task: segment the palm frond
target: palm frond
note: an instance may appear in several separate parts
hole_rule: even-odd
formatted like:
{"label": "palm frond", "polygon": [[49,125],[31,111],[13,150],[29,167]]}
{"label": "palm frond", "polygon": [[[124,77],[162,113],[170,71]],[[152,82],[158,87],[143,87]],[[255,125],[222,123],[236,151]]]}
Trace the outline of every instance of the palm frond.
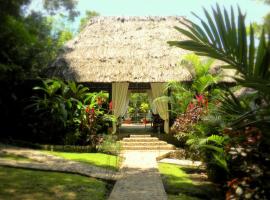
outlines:
{"label": "palm frond", "polygon": [[[180,41],[168,41],[170,45],[179,47],[188,50],[194,51],[196,54],[211,57],[225,62],[240,73],[243,78],[240,80],[236,78],[236,81],[243,85],[247,85],[270,97],[270,42],[266,39],[266,35],[264,31],[262,31],[258,48],[255,51],[254,32],[252,25],[250,25],[250,33],[249,37],[247,36],[245,22],[245,16],[238,7],[238,17],[236,21],[233,8],[231,8],[230,15],[226,9],[222,12],[218,4],[212,10],[212,16],[204,8],[205,20],[200,17],[195,15],[201,22],[201,27],[188,20],[182,23],[187,29],[177,28],[177,30],[188,38],[188,40]],[[255,80],[263,80],[257,84],[250,84]]]}

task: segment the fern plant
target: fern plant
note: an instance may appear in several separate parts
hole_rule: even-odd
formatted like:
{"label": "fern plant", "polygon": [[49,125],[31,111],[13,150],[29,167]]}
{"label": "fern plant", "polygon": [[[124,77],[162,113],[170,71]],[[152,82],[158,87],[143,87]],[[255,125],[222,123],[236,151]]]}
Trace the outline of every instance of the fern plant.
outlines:
{"label": "fern plant", "polygon": [[228,138],[224,136],[216,135],[212,135],[205,138],[194,137],[196,136],[194,134],[192,138],[192,136],[187,140],[187,144],[190,145],[191,149],[195,149],[200,151],[202,155],[203,154],[208,154],[208,158],[209,157],[213,160],[211,161],[207,161],[214,163],[223,169],[228,172],[229,171],[227,163],[227,159],[226,153],[224,149],[225,144],[227,144],[228,140]]}

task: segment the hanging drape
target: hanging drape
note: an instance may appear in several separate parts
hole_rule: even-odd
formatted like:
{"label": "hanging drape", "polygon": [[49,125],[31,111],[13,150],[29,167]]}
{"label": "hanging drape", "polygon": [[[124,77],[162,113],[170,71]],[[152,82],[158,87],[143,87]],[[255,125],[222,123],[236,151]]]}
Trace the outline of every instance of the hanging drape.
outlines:
{"label": "hanging drape", "polygon": [[169,133],[169,118],[168,105],[168,101],[161,99],[156,100],[156,98],[160,97],[165,95],[164,91],[165,89],[165,84],[163,83],[151,83],[152,96],[153,98],[153,103],[156,108],[156,110],[157,112],[164,121],[164,131],[165,133]]}
{"label": "hanging drape", "polygon": [[[126,108],[127,96],[128,90],[128,86],[129,84],[125,82],[121,83],[117,82],[118,83],[112,83],[112,104],[113,114],[118,120],[118,117],[122,116],[125,114]],[[116,131],[116,123],[113,123],[113,133],[117,132]]]}
{"label": "hanging drape", "polygon": [[124,114],[127,112],[129,104],[130,99],[130,95],[131,93],[132,92],[128,91],[126,97],[125,109]]}
{"label": "hanging drape", "polygon": [[153,103],[154,98],[153,100],[153,98],[152,91],[150,90],[145,91],[147,92],[148,98],[151,108],[153,114],[157,114],[156,108],[154,104]]}

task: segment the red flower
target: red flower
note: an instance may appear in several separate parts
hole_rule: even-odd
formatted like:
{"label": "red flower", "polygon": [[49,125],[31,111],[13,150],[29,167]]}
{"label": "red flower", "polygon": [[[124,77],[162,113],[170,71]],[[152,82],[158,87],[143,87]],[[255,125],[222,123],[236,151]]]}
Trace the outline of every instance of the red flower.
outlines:
{"label": "red flower", "polygon": [[113,108],[113,104],[112,100],[109,104],[109,110],[112,110]]}
{"label": "red flower", "polygon": [[199,94],[201,95],[196,95],[196,100],[197,98],[198,103],[203,104],[204,103],[204,99],[203,95]]}
{"label": "red flower", "polygon": [[228,181],[228,186],[231,187],[236,184],[237,186],[238,184],[238,178],[236,178],[230,181]]}
{"label": "red flower", "polygon": [[190,110],[194,109],[195,106],[191,101],[188,106],[188,110]]}
{"label": "red flower", "polygon": [[94,108],[91,109],[91,114],[94,114],[95,112]]}
{"label": "red flower", "polygon": [[143,119],[143,124],[147,124],[147,120],[145,119]]}
{"label": "red flower", "polygon": [[88,112],[89,114],[90,109],[89,111],[89,106],[87,106],[85,110],[87,114]]}

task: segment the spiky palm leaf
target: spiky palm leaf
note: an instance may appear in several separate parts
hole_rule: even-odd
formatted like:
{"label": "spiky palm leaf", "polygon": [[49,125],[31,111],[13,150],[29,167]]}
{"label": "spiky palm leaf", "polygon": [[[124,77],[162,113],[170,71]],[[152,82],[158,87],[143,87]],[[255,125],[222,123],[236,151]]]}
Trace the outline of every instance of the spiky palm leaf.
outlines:
{"label": "spiky palm leaf", "polygon": [[188,20],[185,22],[181,22],[188,30],[178,27],[174,27],[180,32],[189,38],[189,40],[181,41],[168,41],[170,45],[193,51],[199,55],[211,57],[225,62],[229,64],[227,67],[235,69],[239,72],[240,77],[234,77],[238,82],[244,86],[253,88],[261,92],[265,97],[270,98],[270,41],[266,39],[266,35],[263,31],[260,37],[260,43],[256,51],[254,32],[252,25],[250,25],[250,34],[249,39],[247,36],[245,22],[245,15],[242,14],[240,9],[238,7],[238,15],[237,26],[236,21],[233,8],[232,7],[229,13],[225,8],[223,12],[217,4],[216,8],[212,8],[213,17],[212,18],[208,11],[204,9],[206,20],[201,19],[200,17],[193,13],[201,22],[202,27]]}

